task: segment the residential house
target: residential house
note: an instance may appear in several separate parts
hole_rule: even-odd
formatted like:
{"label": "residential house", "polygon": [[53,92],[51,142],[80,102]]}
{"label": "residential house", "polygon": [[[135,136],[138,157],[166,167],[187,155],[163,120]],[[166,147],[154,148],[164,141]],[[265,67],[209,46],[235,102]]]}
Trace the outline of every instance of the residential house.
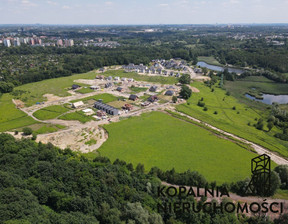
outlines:
{"label": "residential house", "polygon": [[112,87],[112,83],[106,83],[105,86],[105,88],[108,88]]}
{"label": "residential house", "polygon": [[118,109],[104,103],[101,102],[103,101],[96,101],[94,105],[95,108],[99,110],[101,110],[111,115],[117,115],[119,114],[119,110]]}
{"label": "residential house", "polygon": [[74,84],[72,86],[73,91],[74,90],[75,90],[81,87],[80,85]]}
{"label": "residential house", "polygon": [[90,86],[90,89],[95,90],[97,90],[101,88],[98,86],[92,85],[94,86]]}
{"label": "residential house", "polygon": [[165,95],[169,96],[173,96],[174,95],[174,91],[170,90],[166,91]]}
{"label": "residential house", "polygon": [[121,87],[117,87],[117,89],[116,90],[120,92],[123,92],[124,89]]}
{"label": "residential house", "polygon": [[129,96],[129,100],[131,100],[135,101],[139,99],[137,95],[136,95],[133,94]]}
{"label": "residential house", "polygon": [[78,108],[84,105],[85,104],[81,101],[77,101],[79,102],[72,103],[72,108]]}
{"label": "residential house", "polygon": [[131,104],[125,104],[122,108],[122,109],[130,111],[134,108],[133,107]]}
{"label": "residential house", "polygon": [[152,102],[152,103],[158,100],[158,96],[156,95],[152,95],[154,96],[150,96],[148,99],[148,101]]}
{"label": "residential house", "polygon": [[152,92],[156,92],[156,91],[158,87],[154,85],[150,87],[149,91]]}

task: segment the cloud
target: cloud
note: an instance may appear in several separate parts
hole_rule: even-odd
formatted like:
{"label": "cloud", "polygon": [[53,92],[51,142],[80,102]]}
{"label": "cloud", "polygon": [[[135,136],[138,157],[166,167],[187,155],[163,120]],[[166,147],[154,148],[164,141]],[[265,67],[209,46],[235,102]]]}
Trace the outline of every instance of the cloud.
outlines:
{"label": "cloud", "polygon": [[162,3],[164,4],[159,4],[160,7],[166,7],[170,5],[168,4]]}
{"label": "cloud", "polygon": [[72,7],[65,5],[61,8],[64,9],[70,9]]}
{"label": "cloud", "polygon": [[111,6],[112,4],[113,6],[113,2],[108,1],[104,3],[106,4],[105,5]]}
{"label": "cloud", "polygon": [[48,1],[46,2],[50,5],[58,5],[58,3],[53,1]]}
{"label": "cloud", "polygon": [[230,4],[236,4],[241,3],[237,0],[230,0]]}
{"label": "cloud", "polygon": [[25,7],[30,7],[33,6],[31,7],[38,6],[36,4],[28,0],[21,0],[22,5],[27,6]]}
{"label": "cloud", "polygon": [[35,3],[28,0],[21,0],[21,3],[26,9],[30,7],[34,7],[37,6]]}

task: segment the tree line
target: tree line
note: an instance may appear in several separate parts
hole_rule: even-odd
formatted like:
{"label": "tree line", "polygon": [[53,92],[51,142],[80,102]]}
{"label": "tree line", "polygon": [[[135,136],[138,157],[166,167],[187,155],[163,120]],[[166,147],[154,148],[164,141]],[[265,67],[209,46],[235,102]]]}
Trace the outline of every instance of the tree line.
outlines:
{"label": "tree line", "polygon": [[[0,220],[4,223],[109,223],[135,223],[139,224],[146,223],[170,223],[213,223],[217,224],[224,223],[259,223],[270,224],[274,222],[264,217],[248,217],[225,213],[214,214],[200,212],[183,214],[171,213],[157,213],[157,203],[166,201],[181,200],[177,198],[162,198],[157,196],[157,188],[161,183],[159,177],[172,183],[185,184],[206,184],[205,178],[196,172],[188,171],[179,175],[173,170],[164,172],[155,167],[147,174],[143,165],[139,164],[134,168],[132,164],[117,160],[111,163],[109,159],[104,157],[97,157],[93,160],[89,160],[85,157],[74,152],[69,149],[61,150],[50,144],[37,143],[29,139],[16,140],[13,136],[6,134],[0,134]],[[187,201],[194,201],[194,197],[188,197]],[[286,218],[281,216],[279,220]]]}

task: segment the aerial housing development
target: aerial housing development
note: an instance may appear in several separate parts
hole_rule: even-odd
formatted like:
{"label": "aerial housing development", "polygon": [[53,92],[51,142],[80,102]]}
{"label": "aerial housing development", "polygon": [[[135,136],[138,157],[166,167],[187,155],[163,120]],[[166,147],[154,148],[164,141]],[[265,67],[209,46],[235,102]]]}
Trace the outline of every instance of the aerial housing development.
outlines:
{"label": "aerial housing development", "polygon": [[[68,1],[5,1],[1,2],[0,12],[3,18],[9,18],[0,28],[0,223],[71,223],[180,224],[204,223],[209,224],[287,224],[288,217],[288,24],[283,23],[287,4],[282,2],[256,1],[249,2],[249,8],[241,1],[200,1],[134,2],[124,1]],[[250,23],[250,12],[261,24]],[[231,23],[237,19],[242,23]],[[63,25],[45,25],[53,23]],[[198,24],[187,24],[192,21]]]}

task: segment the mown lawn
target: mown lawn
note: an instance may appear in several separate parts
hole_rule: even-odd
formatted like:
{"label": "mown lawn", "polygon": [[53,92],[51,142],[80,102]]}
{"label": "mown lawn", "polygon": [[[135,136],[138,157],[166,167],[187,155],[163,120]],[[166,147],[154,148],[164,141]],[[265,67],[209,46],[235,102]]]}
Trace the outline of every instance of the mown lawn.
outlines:
{"label": "mown lawn", "polygon": [[179,172],[187,170],[196,170],[203,174],[210,182],[215,180],[219,183],[236,181],[244,178],[250,176],[250,161],[256,154],[244,149],[238,145],[227,140],[217,137],[210,132],[202,128],[170,116],[160,112],[154,112],[143,114],[139,117],[134,117],[104,126],[109,134],[109,138],[98,151],[103,156],[107,156],[113,161],[118,158],[127,162],[130,162],[136,166],[139,163],[143,163],[147,172],[151,167],[156,166],[164,170],[175,168]]}
{"label": "mown lawn", "polygon": [[132,91],[134,92],[132,93],[138,93],[146,91],[148,88],[138,87],[137,87],[132,86],[128,88]]}
{"label": "mown lawn", "polygon": [[106,103],[118,100],[118,98],[123,99],[123,97],[117,97],[111,94],[105,93],[101,94],[100,94],[88,97],[82,99],[76,100],[71,101],[71,103],[77,102],[80,101],[84,101],[82,102],[86,103],[90,100],[94,100],[96,101],[100,99],[102,99],[103,102]]}
{"label": "mown lawn", "polygon": [[94,92],[94,90],[89,88],[90,87],[83,88],[85,87],[82,88],[78,90],[75,91],[82,94],[84,94]]}
{"label": "mown lawn", "polygon": [[81,123],[85,123],[95,119],[91,118],[93,117],[87,116],[81,111],[75,111],[77,112],[68,113],[63,115],[58,118],[58,119],[67,120],[77,120],[81,122]]}
{"label": "mown lawn", "polygon": [[[189,105],[185,103],[177,106],[177,110],[192,116],[226,131],[234,134],[251,141],[263,146],[273,151],[279,152],[281,154],[288,157],[288,142],[282,141],[272,136],[276,133],[281,131],[274,127],[271,132],[267,132],[266,122],[265,122],[264,131],[257,130],[253,125],[258,122],[255,119],[263,118],[265,120],[269,114],[266,106],[261,110],[259,110],[239,102],[235,97],[226,95],[226,91],[216,87],[214,87],[214,92],[204,84],[199,82],[196,82],[191,85],[201,90],[199,93],[193,93],[191,98],[188,101]],[[202,97],[206,107],[208,108],[208,111],[204,111],[202,107],[197,106],[198,102]],[[219,114],[214,114],[215,110]],[[235,110],[231,109],[235,106]],[[247,124],[250,123],[250,126]]]}
{"label": "mown lawn", "polygon": [[53,106],[46,107],[37,111],[33,113],[34,114],[32,115],[41,120],[47,120],[56,118],[62,114],[70,110],[62,106],[58,105],[55,105]]}

